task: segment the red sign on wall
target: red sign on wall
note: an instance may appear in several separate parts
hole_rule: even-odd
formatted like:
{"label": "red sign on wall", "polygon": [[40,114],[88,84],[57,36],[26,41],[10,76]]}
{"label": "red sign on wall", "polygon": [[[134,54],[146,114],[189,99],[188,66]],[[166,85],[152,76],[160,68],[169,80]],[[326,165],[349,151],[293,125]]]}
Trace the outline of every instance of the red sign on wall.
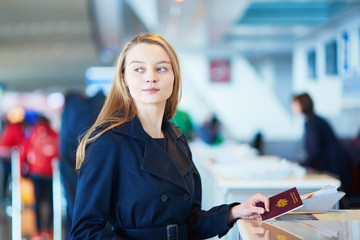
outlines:
{"label": "red sign on wall", "polygon": [[224,83],[226,82],[230,82],[231,76],[231,62],[227,59],[213,59],[211,60],[210,61],[210,81],[213,82],[220,82]]}

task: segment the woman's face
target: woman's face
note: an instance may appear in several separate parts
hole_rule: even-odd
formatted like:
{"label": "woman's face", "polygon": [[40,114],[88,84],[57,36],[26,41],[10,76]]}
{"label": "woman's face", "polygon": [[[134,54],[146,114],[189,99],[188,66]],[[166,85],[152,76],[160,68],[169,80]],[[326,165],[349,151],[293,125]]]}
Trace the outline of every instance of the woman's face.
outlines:
{"label": "woman's face", "polygon": [[125,63],[124,80],[129,89],[131,95],[135,102],[136,107],[139,108],[145,107],[150,105],[154,105],[165,108],[166,101],[171,95],[173,90],[174,76],[170,59],[164,48],[156,44],[140,43],[131,48],[127,54]]}
{"label": "woman's face", "polygon": [[292,109],[293,113],[297,115],[302,114],[302,111],[300,103],[296,100],[293,100],[292,103]]}

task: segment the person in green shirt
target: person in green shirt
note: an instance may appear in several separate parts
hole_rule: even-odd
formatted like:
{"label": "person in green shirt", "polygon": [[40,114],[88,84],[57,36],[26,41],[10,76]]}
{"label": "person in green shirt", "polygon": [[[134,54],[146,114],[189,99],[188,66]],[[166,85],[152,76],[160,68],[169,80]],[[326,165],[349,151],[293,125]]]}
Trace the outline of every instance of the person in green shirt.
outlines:
{"label": "person in green shirt", "polygon": [[186,112],[178,109],[176,112],[175,116],[171,119],[172,124],[173,123],[180,128],[180,129],[184,134],[188,141],[190,141],[193,139],[194,125],[193,127],[192,121],[190,115]]}

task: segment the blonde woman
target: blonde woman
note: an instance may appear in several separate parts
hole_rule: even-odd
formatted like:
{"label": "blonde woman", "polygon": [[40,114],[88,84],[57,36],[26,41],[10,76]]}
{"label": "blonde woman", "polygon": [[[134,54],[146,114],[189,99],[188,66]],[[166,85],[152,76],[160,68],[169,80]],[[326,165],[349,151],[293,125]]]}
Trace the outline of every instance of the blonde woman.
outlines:
{"label": "blonde woman", "polygon": [[[95,123],[83,138],[77,151],[77,165],[79,175],[71,235],[71,239],[140,239],[144,240],[179,239],[202,239],[226,234],[237,218],[260,219],[260,215],[266,210],[255,206],[256,202],[263,202],[269,211],[269,199],[258,193],[242,204],[236,203],[218,206],[206,211],[201,210],[201,187],[200,176],[193,163],[189,146],[182,132],[168,121],[174,116],[179,99],[181,84],[179,63],[175,51],[163,38],[155,34],[139,34],[128,42],[119,56],[116,74],[111,90]],[[112,225],[112,229],[105,228],[107,221]]]}

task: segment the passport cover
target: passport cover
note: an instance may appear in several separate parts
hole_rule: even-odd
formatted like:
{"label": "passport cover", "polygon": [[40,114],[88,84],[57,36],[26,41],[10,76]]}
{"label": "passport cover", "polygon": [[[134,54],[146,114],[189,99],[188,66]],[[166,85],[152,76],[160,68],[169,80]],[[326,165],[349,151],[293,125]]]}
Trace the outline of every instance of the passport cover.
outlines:
{"label": "passport cover", "polygon": [[[294,210],[299,208],[303,206],[303,203],[299,194],[296,188],[297,187],[295,187],[280,193],[269,198],[270,202],[270,211],[260,215],[263,221],[273,218],[277,217],[286,213]],[[259,201],[256,205],[256,206],[265,208],[264,203]]]}

